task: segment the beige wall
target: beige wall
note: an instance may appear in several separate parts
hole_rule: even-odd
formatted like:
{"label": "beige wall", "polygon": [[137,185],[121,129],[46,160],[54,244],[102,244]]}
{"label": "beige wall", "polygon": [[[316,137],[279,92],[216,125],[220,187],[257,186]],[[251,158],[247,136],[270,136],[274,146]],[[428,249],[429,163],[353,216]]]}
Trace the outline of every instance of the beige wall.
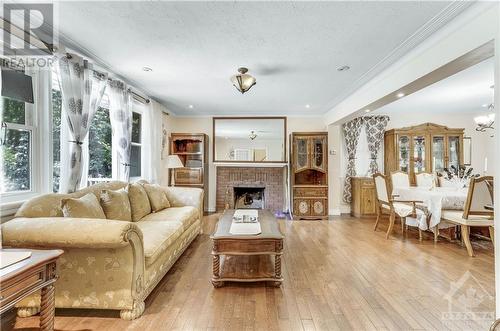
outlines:
{"label": "beige wall", "polygon": [[[185,133],[206,133],[209,137],[209,211],[215,211],[215,200],[216,184],[215,179],[216,169],[213,162],[212,147],[213,140],[212,133],[212,117],[182,117],[170,116],[169,121],[170,133],[174,132]],[[287,153],[288,155],[289,133],[294,132],[323,131],[327,131],[327,129],[323,117],[287,117]]]}

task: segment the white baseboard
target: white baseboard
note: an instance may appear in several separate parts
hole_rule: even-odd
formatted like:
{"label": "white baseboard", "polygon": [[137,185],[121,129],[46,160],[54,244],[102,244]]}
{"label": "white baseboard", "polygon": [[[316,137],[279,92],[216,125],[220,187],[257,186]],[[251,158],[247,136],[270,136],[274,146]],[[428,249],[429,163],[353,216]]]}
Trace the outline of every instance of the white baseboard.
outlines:
{"label": "white baseboard", "polygon": [[341,213],[340,209],[336,208],[337,209],[330,209],[329,211],[329,215],[334,216],[340,216],[341,214]]}

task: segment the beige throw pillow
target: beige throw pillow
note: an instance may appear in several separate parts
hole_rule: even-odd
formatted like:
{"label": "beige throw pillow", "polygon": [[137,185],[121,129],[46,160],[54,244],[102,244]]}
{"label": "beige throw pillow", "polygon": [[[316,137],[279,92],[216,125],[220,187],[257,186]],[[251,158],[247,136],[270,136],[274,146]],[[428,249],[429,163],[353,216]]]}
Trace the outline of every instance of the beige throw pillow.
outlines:
{"label": "beige throw pillow", "polygon": [[128,193],[125,189],[121,189],[116,191],[106,189],[102,191],[100,197],[100,202],[105,214],[107,219],[127,221],[132,221],[131,208]]}
{"label": "beige throw pillow", "polygon": [[132,218],[134,222],[139,220],[145,216],[151,213],[151,207],[149,199],[147,194],[145,190],[141,184],[137,183],[129,184],[128,190],[128,194],[131,208]]}
{"label": "beige throw pillow", "polygon": [[170,207],[170,204],[165,193],[159,184],[143,184],[143,186],[149,198],[153,212],[156,212]]}
{"label": "beige throw pillow", "polygon": [[79,198],[69,198],[61,200],[61,206],[65,217],[84,218],[88,218],[105,219],[106,216],[96,196],[92,193],[89,193]]}

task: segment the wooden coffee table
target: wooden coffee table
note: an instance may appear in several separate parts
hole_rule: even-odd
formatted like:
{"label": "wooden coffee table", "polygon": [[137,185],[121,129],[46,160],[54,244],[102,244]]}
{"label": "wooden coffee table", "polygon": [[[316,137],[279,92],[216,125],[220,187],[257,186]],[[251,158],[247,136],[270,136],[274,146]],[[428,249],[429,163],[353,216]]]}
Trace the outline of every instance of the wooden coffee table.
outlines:
{"label": "wooden coffee table", "polygon": [[259,210],[259,220],[261,228],[261,233],[257,235],[234,235],[229,232],[232,221],[234,210],[227,210],[220,218],[215,231],[211,238],[213,241],[213,248],[212,252],[213,260],[213,272],[212,283],[214,287],[219,287],[223,285],[224,281],[245,282],[270,281],[275,286],[280,286],[283,280],[281,273],[281,256],[283,252],[283,241],[284,237],[279,228],[278,222],[272,213],[267,210]]}
{"label": "wooden coffee table", "polygon": [[31,251],[31,257],[27,258],[0,270],[0,281],[1,285],[0,292],[0,314],[12,308],[18,302],[27,296],[41,289],[40,329],[44,331],[49,331],[53,330],[54,324],[55,307],[54,294],[54,284],[57,280],[56,269],[56,262],[59,256],[63,254],[63,250],[2,249],[2,251],[19,252]]}

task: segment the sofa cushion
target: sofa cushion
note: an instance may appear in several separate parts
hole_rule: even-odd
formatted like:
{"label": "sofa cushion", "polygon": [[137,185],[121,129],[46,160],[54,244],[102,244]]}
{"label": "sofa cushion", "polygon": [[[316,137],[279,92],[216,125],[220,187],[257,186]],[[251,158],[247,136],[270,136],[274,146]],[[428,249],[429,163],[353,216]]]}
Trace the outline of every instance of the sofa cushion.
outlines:
{"label": "sofa cushion", "polygon": [[96,196],[92,193],[88,193],[80,198],[70,198],[62,199],[61,204],[62,209],[65,217],[84,218],[88,218],[105,219],[106,216]]}
{"label": "sofa cushion", "polygon": [[116,191],[110,190],[103,190],[100,195],[100,202],[105,214],[107,219],[127,221],[132,221],[130,201],[129,200],[128,193],[125,189],[121,189]]}
{"label": "sofa cushion", "polygon": [[173,243],[198,219],[198,210],[190,206],[184,207],[172,207],[146,216],[136,223],[143,233],[144,243],[144,252],[147,265],[153,264],[160,255]]}
{"label": "sofa cushion", "polygon": [[151,206],[153,212],[157,212],[170,207],[170,204],[168,200],[165,192],[160,185],[154,184],[142,184],[148,196]]}
{"label": "sofa cushion", "polygon": [[134,183],[129,185],[128,191],[130,204],[131,205],[132,221],[137,221],[147,215],[151,213],[151,207],[148,196],[145,190],[141,184],[137,183]]}

